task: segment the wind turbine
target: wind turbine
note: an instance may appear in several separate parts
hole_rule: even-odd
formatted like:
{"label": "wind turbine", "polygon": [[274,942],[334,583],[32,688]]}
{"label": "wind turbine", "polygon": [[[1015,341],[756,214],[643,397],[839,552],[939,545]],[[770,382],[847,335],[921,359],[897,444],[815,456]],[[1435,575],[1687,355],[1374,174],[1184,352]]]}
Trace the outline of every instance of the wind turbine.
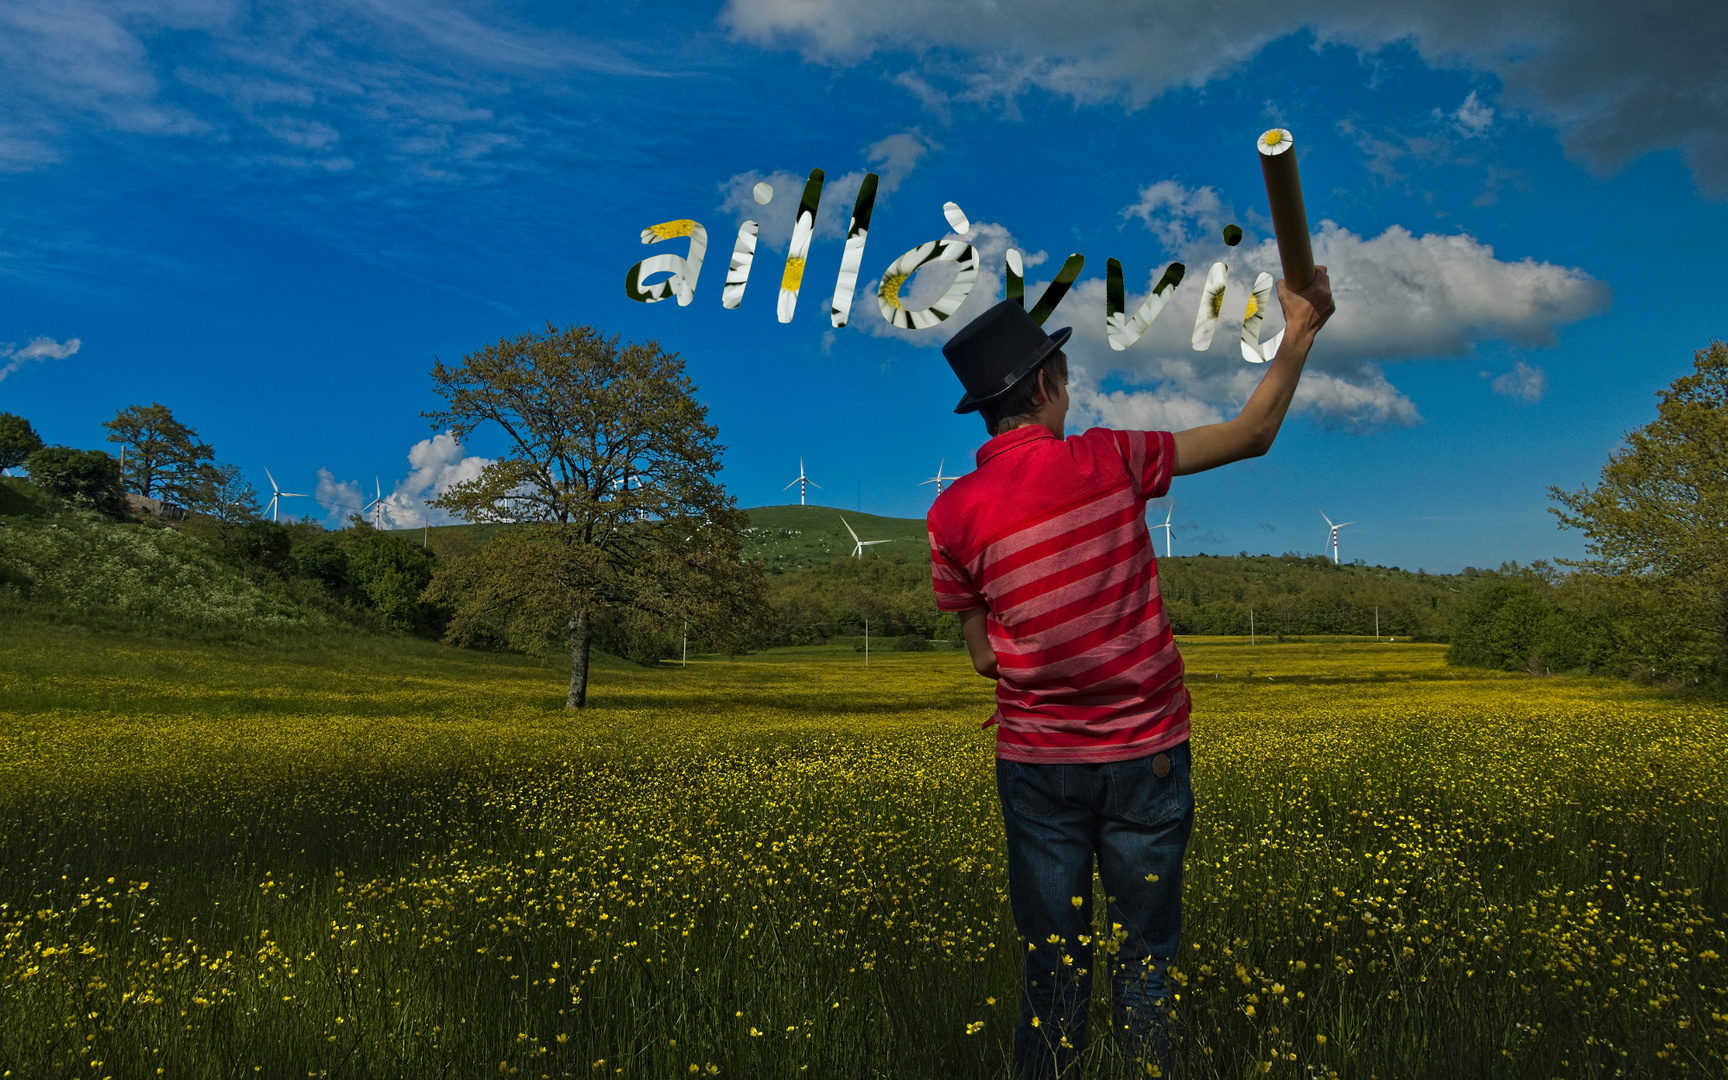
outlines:
{"label": "wind turbine", "polygon": [[1167,512],[1167,517],[1165,523],[1151,526],[1152,532],[1162,528],[1166,533],[1166,558],[1171,557],[1171,547],[1173,535],[1173,528],[1171,522],[1171,518],[1173,514],[1174,502],[1169,505]]}
{"label": "wind turbine", "polygon": [[[614,488],[621,486],[626,494],[630,489],[630,482],[634,480],[639,491],[641,487],[642,474],[636,473],[628,473],[613,484]],[[646,510],[639,508],[636,513],[637,521],[645,521],[649,519]]]}
{"label": "wind turbine", "polygon": [[842,521],[855,542],[855,547],[852,554],[857,558],[861,558],[864,547],[883,543],[894,542],[890,540],[861,541],[842,516]]}
{"label": "wind turbine", "polygon": [[1338,540],[1338,530],[1356,522],[1333,523],[1330,518],[1320,511],[1330,528],[1330,542],[1332,549],[1332,555],[1335,565],[1339,565]]}
{"label": "wind turbine", "polygon": [[794,484],[798,484],[800,488],[800,506],[806,505],[806,485],[817,487],[820,491],[820,486],[811,481],[805,474],[803,461],[800,456],[800,475],[782,489],[787,490]]}
{"label": "wind turbine", "polygon": [[941,496],[943,483],[960,479],[956,476],[944,476],[945,457],[939,465],[938,471],[936,475],[924,481],[920,482],[919,487],[928,484],[935,484],[937,497]]}
{"label": "wind turbine", "polygon": [[373,527],[380,530],[382,526],[384,500],[381,495],[381,486],[379,478],[375,476],[375,498],[363,508],[363,513],[370,512],[373,518]]}
{"label": "wind turbine", "polygon": [[268,505],[272,518],[273,523],[277,522],[279,500],[288,497],[309,497],[303,494],[281,491],[266,467],[266,473],[269,478],[273,491],[273,496]]}

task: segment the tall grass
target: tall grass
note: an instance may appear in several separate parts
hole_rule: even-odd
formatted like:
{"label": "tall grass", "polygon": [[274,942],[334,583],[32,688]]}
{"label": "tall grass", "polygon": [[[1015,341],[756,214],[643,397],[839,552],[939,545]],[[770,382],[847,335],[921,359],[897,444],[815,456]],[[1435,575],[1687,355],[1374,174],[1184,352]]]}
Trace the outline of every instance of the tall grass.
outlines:
{"label": "tall grass", "polygon": [[[816,648],[652,670],[601,664],[585,714],[562,711],[562,671],[531,660],[376,639],[277,650],[123,640],[10,622],[0,633],[0,1068],[14,1076],[465,1076],[1001,1077],[1017,1006],[1019,944],[1009,914],[987,731],[988,689],[955,653],[872,655]],[[1724,713],[1586,679],[1454,678],[1433,646],[1191,644],[1199,824],[1189,856],[1178,1053],[1186,1076],[1494,1077],[1720,1075],[1728,1046],[1722,940],[1728,906],[1722,826]],[[1101,1044],[1089,1076],[1126,1068]]]}

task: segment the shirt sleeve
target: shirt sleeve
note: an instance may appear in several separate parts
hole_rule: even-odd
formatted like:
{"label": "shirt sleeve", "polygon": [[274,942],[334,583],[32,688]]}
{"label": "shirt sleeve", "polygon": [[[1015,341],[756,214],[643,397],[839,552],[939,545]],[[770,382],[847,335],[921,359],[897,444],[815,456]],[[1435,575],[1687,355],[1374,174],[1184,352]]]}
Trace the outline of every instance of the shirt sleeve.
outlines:
{"label": "shirt sleeve", "polygon": [[1173,477],[1174,459],[1174,434],[1166,431],[1111,431],[1118,449],[1142,499],[1149,500],[1160,498],[1167,493]]}
{"label": "shirt sleeve", "polygon": [[931,547],[933,583],[937,607],[941,611],[960,612],[986,605],[985,601],[965,570],[938,537],[934,530],[929,530]]}

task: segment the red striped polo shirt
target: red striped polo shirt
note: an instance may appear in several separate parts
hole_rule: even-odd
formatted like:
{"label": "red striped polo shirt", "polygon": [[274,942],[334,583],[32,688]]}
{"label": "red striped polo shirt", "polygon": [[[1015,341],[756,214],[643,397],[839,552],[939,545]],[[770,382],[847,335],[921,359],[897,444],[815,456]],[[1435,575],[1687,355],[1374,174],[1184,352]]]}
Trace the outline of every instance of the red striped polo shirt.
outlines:
{"label": "red striped polo shirt", "polygon": [[1155,556],[1144,514],[1147,501],[1165,494],[1173,477],[1174,439],[1171,433],[1094,429],[1064,440],[1033,424],[993,438],[977,451],[977,469],[942,492],[927,516],[937,605],[955,613],[984,605],[989,639],[998,659],[996,756],[1023,762],[1102,762],[1134,758],[1168,749],[1188,738],[1189,696],[1183,684],[1183,668],[1160,597]]}

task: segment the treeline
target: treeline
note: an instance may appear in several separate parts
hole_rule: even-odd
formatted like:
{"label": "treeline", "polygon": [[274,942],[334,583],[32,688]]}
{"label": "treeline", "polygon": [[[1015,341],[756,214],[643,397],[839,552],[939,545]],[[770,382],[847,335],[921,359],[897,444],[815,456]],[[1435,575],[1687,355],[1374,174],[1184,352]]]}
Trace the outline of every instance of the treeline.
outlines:
{"label": "treeline", "polygon": [[[0,477],[0,610],[96,628],[208,640],[264,641],[297,634],[352,630],[409,634],[476,648],[540,652],[563,645],[563,619],[538,624],[502,613],[465,612],[475,591],[457,570],[483,547],[464,531],[444,532],[434,538],[375,529],[356,514],[338,531],[312,521],[273,522],[236,466],[216,462],[214,449],[161,403],[124,408],[105,427],[126,454],[45,444],[27,419],[0,411],[0,470],[23,468],[30,479]],[[731,651],[759,643],[764,614],[716,632],[714,627],[621,605],[593,612],[593,643],[600,651],[646,664],[677,657],[687,644],[694,652]],[[468,615],[460,635],[450,634],[459,613]]]}
{"label": "treeline", "polygon": [[1306,556],[1288,553],[1281,556],[1175,557],[1159,560],[1161,587],[1166,611],[1177,635],[1264,635],[1273,640],[1303,634],[1387,636],[1425,641],[1444,641],[1450,609],[1460,589],[1459,578],[1362,565],[1335,565],[1324,556]]}
{"label": "treeline", "polygon": [[1601,470],[1598,485],[1571,491],[1549,488],[1560,524],[1582,531],[1590,558],[1569,563],[1566,574],[1540,563],[1525,568],[1509,565],[1479,581],[1456,611],[1450,652],[1454,662],[1539,672],[1586,669],[1681,684],[1721,686],[1728,678],[1728,344],[1718,341],[1694,354],[1692,371],[1658,393],[1657,419],[1629,433]]}
{"label": "treeline", "polygon": [[1448,662],[1542,675],[1578,671],[1626,676],[1641,680],[1697,682],[1716,673],[1719,637],[1707,626],[1698,625],[1664,593],[1640,578],[1579,571],[1565,573],[1542,561],[1525,567],[1508,563],[1496,571],[1479,571],[1452,613]]}
{"label": "treeline", "polygon": [[[1377,567],[1332,565],[1329,559],[1288,554],[1283,556],[1166,558],[1159,561],[1162,597],[1175,632],[1184,635],[1264,635],[1271,639],[1306,634],[1374,635],[1378,626],[1381,635],[1429,641],[1445,641],[1451,609],[1463,586],[1463,579]],[[861,634],[868,618],[872,634],[887,638],[911,635],[950,641],[959,639],[958,618],[940,613],[935,606],[928,561],[896,554],[842,559],[770,577],[774,624],[771,643],[782,645],[812,644]]]}

